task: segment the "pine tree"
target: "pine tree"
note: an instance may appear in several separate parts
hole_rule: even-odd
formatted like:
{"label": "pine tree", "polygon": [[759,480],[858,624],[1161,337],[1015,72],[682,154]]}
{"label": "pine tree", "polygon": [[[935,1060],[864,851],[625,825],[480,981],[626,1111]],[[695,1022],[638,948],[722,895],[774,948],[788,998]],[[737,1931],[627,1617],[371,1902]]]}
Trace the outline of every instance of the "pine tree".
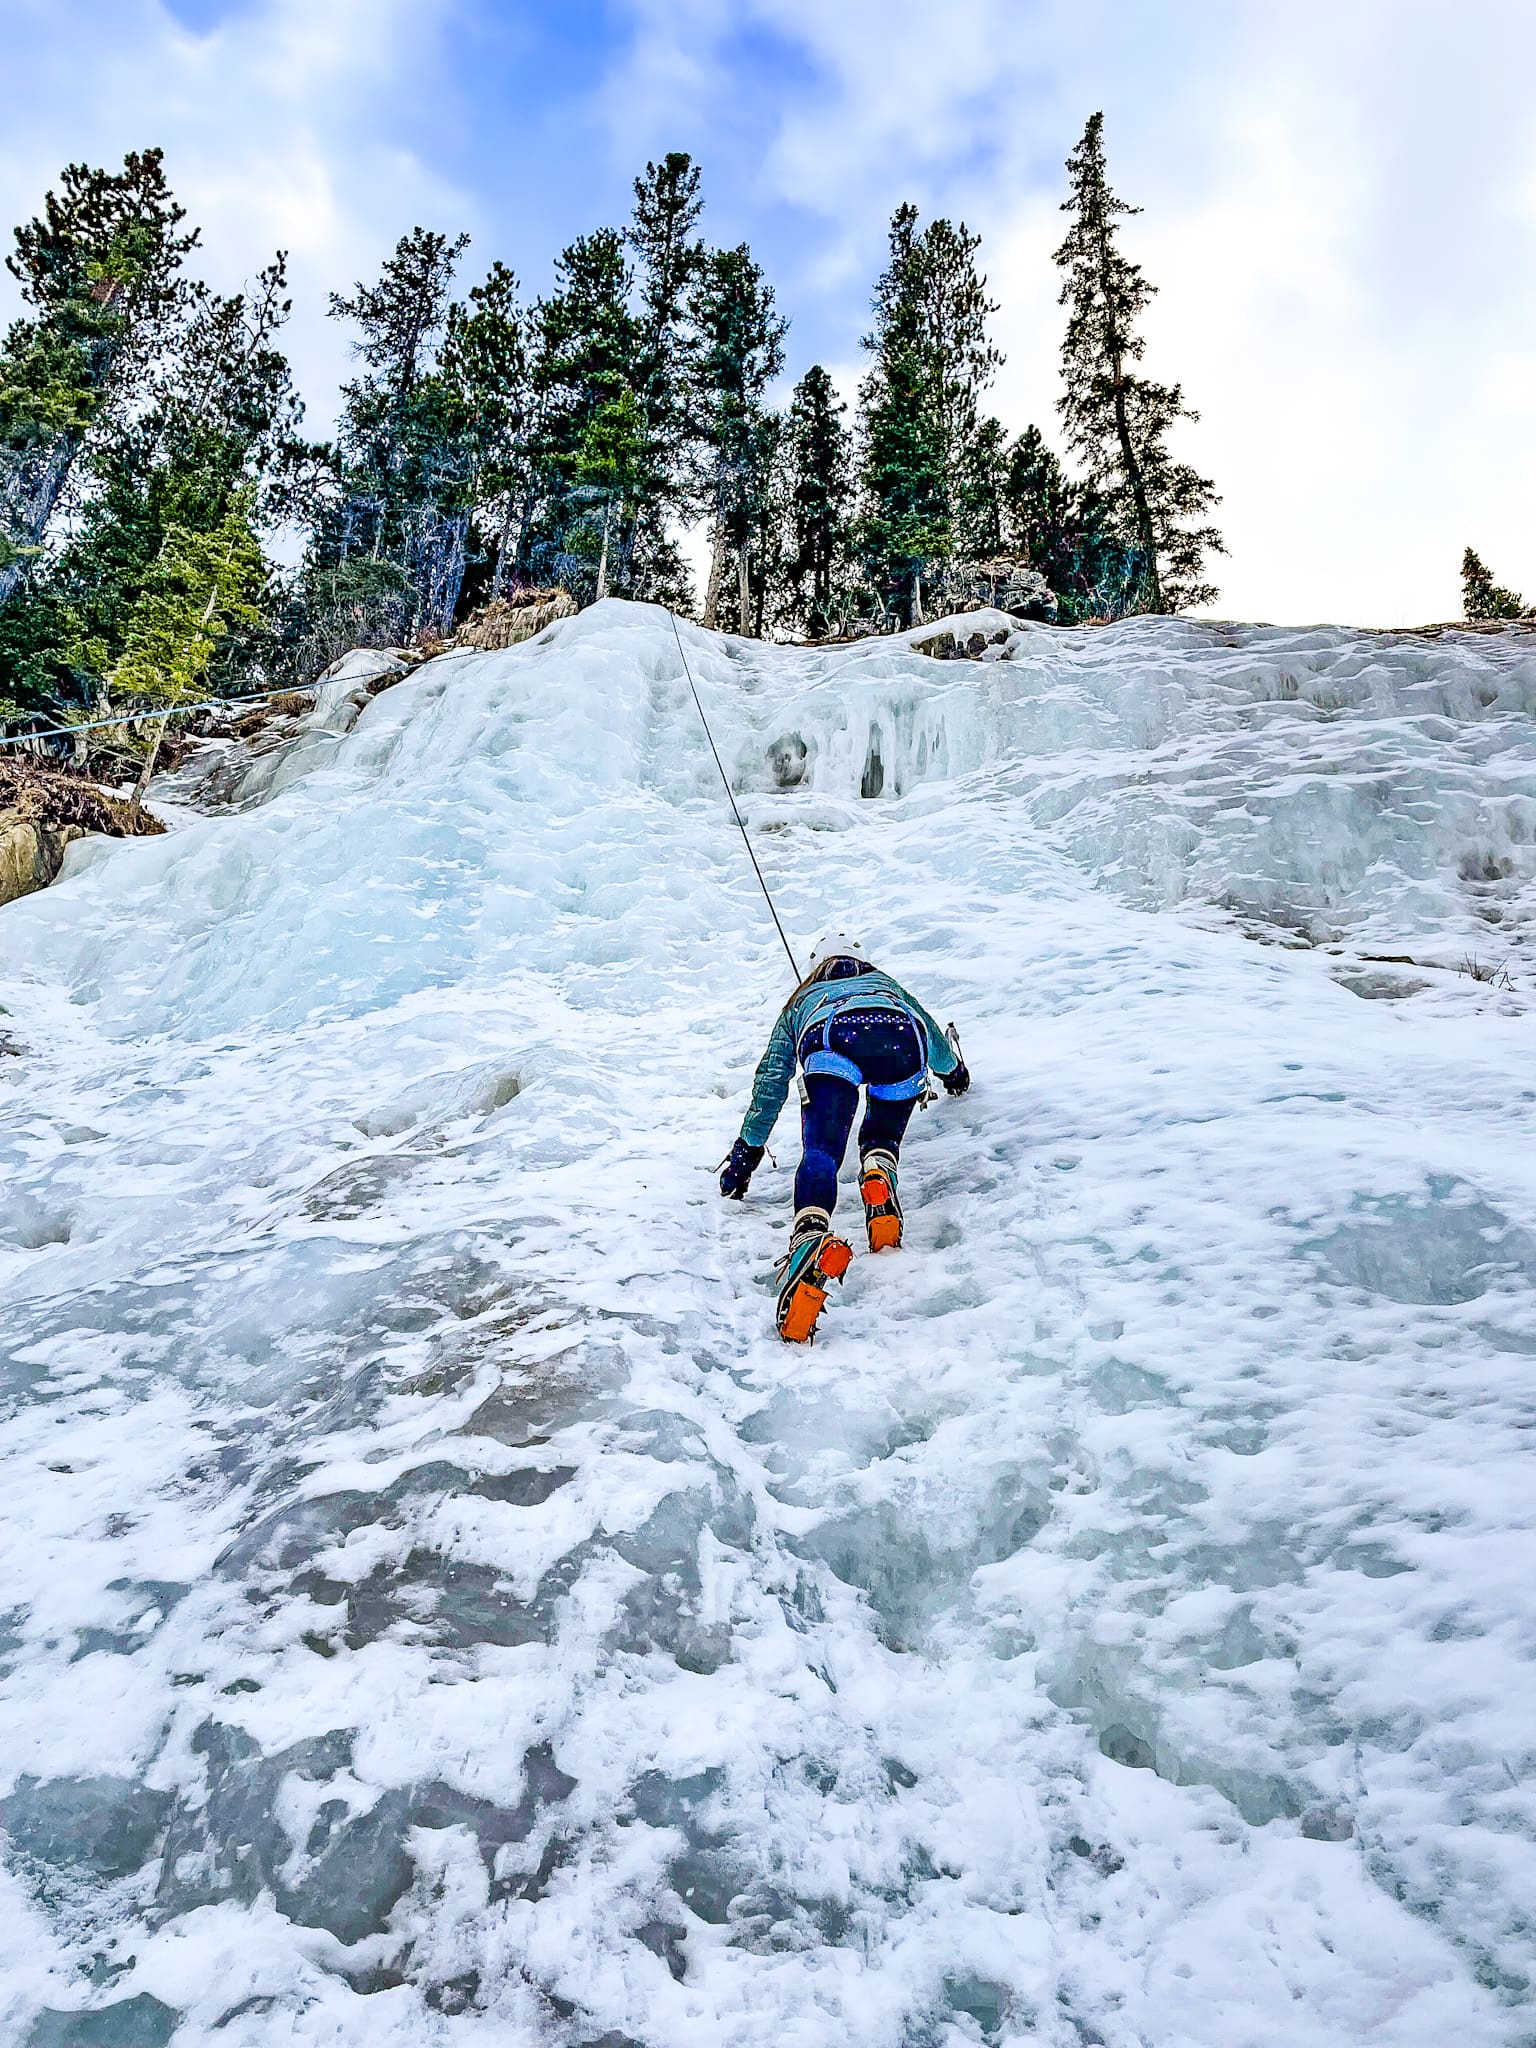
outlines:
{"label": "pine tree", "polygon": [[987,316],[996,309],[974,264],[979,238],[941,218],[918,234],[916,208],[903,204],[891,220],[889,264],[878,281],[874,299],[875,325],[863,344],[876,358],[861,387],[865,553],[871,581],[907,624],[922,620],[924,574],[940,576],[953,551],[961,476],[978,426],[979,396],[1003,358],[987,338]]}
{"label": "pine tree", "polygon": [[430,368],[432,345],[446,317],[453,273],[470,237],[462,233],[450,243],[447,236],[418,227],[401,238],[374,285],[356,284],[353,298],[330,294],[330,317],[352,319],[362,331],[362,339],[352,345],[378,387],[397,401],[403,401]]}
{"label": "pine tree", "polygon": [[641,410],[661,462],[675,457],[680,440],[686,437],[689,341],[685,317],[689,293],[704,263],[704,248],[695,230],[702,208],[700,171],[685,152],[669,152],[660,165],[648,161],[644,175],[634,181],[635,204],[626,237],[637,261],[639,347],[633,377]]}
{"label": "pine tree", "polygon": [[353,320],[362,331],[354,347],[366,373],[344,386],[340,444],[342,493],[315,540],[321,566],[363,551],[405,569],[412,595],[405,622],[439,633],[450,628],[462,580],[475,465],[468,420],[453,386],[437,373],[436,344],[447,314],[452,277],[467,240],[417,228],[401,239],[373,285],[358,283],[351,298],[331,294],[330,315]]}
{"label": "pine tree", "polygon": [[194,284],[183,295],[183,317],[145,381],[140,410],[116,415],[95,434],[80,467],[81,490],[70,537],[30,602],[52,607],[57,694],[72,672],[86,693],[121,654],[129,619],[173,529],[191,537],[219,529],[237,495],[254,506],[268,471],[294,436],[300,413],[286,359],[274,342],[289,310],[281,252],[249,292],[223,297]]}
{"label": "pine tree", "polygon": [[658,164],[648,162],[643,176],[634,181],[635,206],[625,237],[636,258],[638,297],[638,347],[632,376],[645,432],[644,473],[638,481],[620,542],[623,580],[631,595],[667,602],[687,602],[687,578],[670,530],[671,524],[686,508],[690,484],[690,451],[698,436],[690,412],[690,367],[693,339],[685,316],[689,291],[703,260],[703,246],[695,231],[702,208],[700,172],[686,153],[673,151]]}
{"label": "pine tree", "polygon": [[738,557],[738,611],[744,602],[748,609],[752,636],[763,638],[781,603],[786,571],[787,511],[787,475],[785,455],[786,418],[777,412],[764,411],[755,423],[747,507],[747,544]]}
{"label": "pine tree", "polygon": [[519,517],[528,518],[531,474],[528,445],[530,415],[526,321],[518,302],[516,277],[498,260],[483,283],[471,288],[468,303],[450,306],[442,357],[442,375],[462,410],[474,465],[473,496],[477,507],[490,512],[497,531],[490,597],[497,598],[517,551],[512,528]]}
{"label": "pine tree", "polygon": [[981,421],[962,450],[957,467],[955,487],[957,544],[960,555],[970,560],[984,560],[1001,555],[1007,543],[1007,489],[1011,467],[1003,424],[993,416]]}
{"label": "pine tree", "polygon": [[617,507],[617,525],[623,524],[626,499],[638,489],[645,474],[646,443],[640,410],[634,392],[626,385],[594,412],[586,423],[577,451],[576,474],[580,484],[603,505],[595,594],[599,601],[608,595],[610,551]]}
{"label": "pine tree", "polygon": [[160,150],[128,154],[121,174],[70,164],[45,200],[43,216],[15,230],[16,252],[6,261],[32,314],[13,323],[0,350],[0,609],[12,598],[29,562],[36,562],[86,438],[130,394],[179,298],[179,267],[198,236],[177,231],[185,213],[173,200],[163,174]]}
{"label": "pine tree", "polygon": [[1030,564],[1046,575],[1054,590],[1059,587],[1047,568],[1047,563],[1060,563],[1072,523],[1073,490],[1059,460],[1047,444],[1038,426],[1030,425],[1010,447],[1005,492],[1011,536]]}
{"label": "pine tree", "polygon": [[237,493],[220,525],[208,533],[174,525],[167,530],[157,559],[129,616],[122,652],[106,678],[114,692],[153,707],[167,707],[196,698],[222,641],[235,626],[255,627],[261,623],[258,601],[269,573],[250,522],[254,493],[250,489]]}
{"label": "pine tree", "polygon": [[1165,441],[1178,419],[1196,420],[1179,387],[1155,383],[1134,369],[1146,347],[1136,324],[1155,290],[1117,245],[1117,220],[1140,211],[1118,198],[1107,185],[1101,114],[1095,113],[1068,163],[1072,193],[1061,209],[1075,218],[1054,259],[1065,273],[1059,301],[1070,308],[1062,355],[1064,394],[1059,403],[1071,448],[1084,463],[1090,483],[1110,500],[1123,536],[1139,553],[1136,608],[1152,612],[1170,612],[1215,601],[1216,588],[1203,579],[1204,555],[1223,546],[1215,527],[1197,523],[1218,500],[1210,481],[1170,456]]}
{"label": "pine tree", "polygon": [[1008,544],[1045,578],[1057,600],[1057,618],[1063,623],[1122,615],[1133,607],[1140,587],[1140,553],[1119,537],[1109,501],[1092,486],[1072,483],[1038,428],[1032,425],[1010,447],[1005,492]]}
{"label": "pine tree", "polygon": [[195,475],[210,525],[221,518],[230,492],[252,477],[263,478],[297,437],[304,408],[294,389],[289,362],[275,342],[290,313],[286,251],[279,250],[248,291],[221,297],[200,284],[189,289],[190,313],[167,366],[155,382],[149,437],[153,462],[184,476]]}
{"label": "pine tree", "polygon": [[[582,473],[582,452],[596,415],[635,389],[630,379],[641,352],[640,324],[628,305],[634,279],[624,256],[624,237],[607,228],[576,239],[556,259],[556,292],[533,308],[534,351],[529,382],[538,417],[533,437],[538,505],[529,523],[521,565],[538,578],[564,582],[580,592],[600,555],[600,540],[591,517],[592,499]],[[622,534],[618,577],[610,559],[608,579],[626,590]]]}
{"label": "pine tree", "polygon": [[818,364],[808,371],[793,392],[785,437],[789,538],[784,571],[783,617],[813,640],[829,636],[838,622],[851,549],[852,437],[840,417],[847,408],[836,396],[830,375]]}
{"label": "pine tree", "polygon": [[738,630],[746,635],[752,622],[752,545],[764,511],[776,435],[768,426],[763,393],[783,366],[783,339],[788,323],[776,312],[774,294],[745,244],[707,256],[700,267],[689,306],[698,338],[694,360],[694,386],[698,400],[697,429],[704,444],[704,501],[712,527],[712,561],[704,608],[704,624],[717,625],[727,559],[736,556],[738,587]]}
{"label": "pine tree", "polygon": [[1516,593],[1494,583],[1492,574],[1472,548],[1467,546],[1462,560],[1463,614],[1468,622],[1511,619],[1530,616],[1522,600]]}
{"label": "pine tree", "polygon": [[886,349],[879,370],[861,385],[862,483],[866,510],[861,523],[861,549],[868,575],[882,605],[893,605],[899,623],[920,623],[922,618],[922,579],[926,569],[948,558],[952,540],[947,487],[923,403],[924,381],[913,349],[894,345]]}
{"label": "pine tree", "polygon": [[700,171],[685,152],[669,152],[660,165],[648,161],[644,175],[634,181],[635,206],[626,237],[637,257],[640,309],[634,383],[649,432],[663,457],[674,454],[679,436],[686,430],[687,356],[684,315],[690,289],[704,264],[703,246],[695,231],[702,208]]}
{"label": "pine tree", "polygon": [[[165,192],[156,155],[128,162],[133,179],[88,178],[73,214],[50,198],[49,219],[19,236],[35,268],[56,287],[78,249],[66,231],[70,220],[131,211],[130,241],[149,265],[130,304],[127,285],[113,304],[134,315],[111,345],[118,352],[85,415],[57,507],[53,545],[39,555],[0,620],[0,677],[12,702],[57,715],[99,695],[125,649],[125,636],[174,531],[188,544],[221,528],[237,495],[256,508],[268,474],[294,439],[301,411],[277,337],[289,310],[281,251],[248,291],[224,297],[179,276],[178,263],[197,237],[177,231],[182,215]],[[272,516],[254,508],[247,518]]]}

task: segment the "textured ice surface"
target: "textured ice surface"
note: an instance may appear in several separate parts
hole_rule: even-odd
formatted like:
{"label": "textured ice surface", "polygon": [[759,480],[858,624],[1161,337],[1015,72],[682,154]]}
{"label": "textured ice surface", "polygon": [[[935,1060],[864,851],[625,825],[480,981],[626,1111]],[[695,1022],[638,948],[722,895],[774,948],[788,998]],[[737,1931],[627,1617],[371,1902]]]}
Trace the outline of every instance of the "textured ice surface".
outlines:
{"label": "textured ice surface", "polygon": [[[918,1121],[907,1150],[908,1249],[856,1265],[810,1352],[772,1339],[769,1289],[795,1149],[788,1120],[744,1207],[721,1205],[712,1182],[786,979],[659,612],[609,603],[513,651],[440,659],[351,715],[344,692],[229,814],[97,854],[75,878],[0,914],[10,1056],[0,1067],[0,2040],[129,2048],[546,2041],[570,2048],[955,2048],[980,2041],[1071,2048],[1439,2048],[1536,2040],[1531,1427],[1536,1346],[1536,1038],[1526,997],[1536,811],[1532,660],[1492,644],[1158,623],[1014,635],[980,664],[936,662],[898,640],[793,652],[684,631],[695,672],[792,931],[857,923],[875,954],[962,1029],[977,1086]],[[1450,972],[1463,954],[1510,962],[1513,990]]]}

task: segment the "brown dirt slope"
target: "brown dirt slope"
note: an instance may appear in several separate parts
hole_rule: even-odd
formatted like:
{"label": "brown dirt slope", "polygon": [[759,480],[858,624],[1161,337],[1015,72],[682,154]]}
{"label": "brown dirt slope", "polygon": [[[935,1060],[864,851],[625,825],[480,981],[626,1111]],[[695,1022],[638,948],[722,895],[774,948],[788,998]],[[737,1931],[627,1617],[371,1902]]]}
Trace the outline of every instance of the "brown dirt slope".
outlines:
{"label": "brown dirt slope", "polygon": [[158,834],[166,828],[157,820],[128,802],[110,795],[86,777],[61,767],[42,764],[32,757],[0,754],[0,905],[45,886],[57,876],[69,843],[92,832],[122,837]]}

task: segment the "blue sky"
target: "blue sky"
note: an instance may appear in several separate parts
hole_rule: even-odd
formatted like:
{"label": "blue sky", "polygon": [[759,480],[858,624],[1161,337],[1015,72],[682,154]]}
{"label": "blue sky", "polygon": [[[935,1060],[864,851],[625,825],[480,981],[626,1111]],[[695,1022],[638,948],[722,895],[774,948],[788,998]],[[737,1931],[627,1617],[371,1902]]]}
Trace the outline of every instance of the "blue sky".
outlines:
{"label": "blue sky", "polygon": [[317,431],[330,419],[346,338],[324,315],[327,292],[371,272],[398,234],[417,223],[472,233],[465,282],[500,256],[537,292],[561,243],[628,210],[631,179],[648,156],[683,147],[703,164],[711,238],[753,243],[791,317],[791,370],[821,359],[850,384],[890,211],[904,198],[980,229],[1007,361],[994,396],[1007,423],[1052,425],[1060,321],[1050,252],[1059,236],[1063,161],[1089,112],[1103,107],[1114,182],[1146,211],[1125,232],[1161,291],[1149,321],[1148,369],[1181,381],[1202,415],[1182,446],[1223,491],[1222,613],[1247,617],[1406,622],[1454,613],[1461,546],[1474,541],[1502,578],[1536,596],[1536,120],[1527,84],[1536,69],[1536,8],[1501,0],[984,0],[574,0],[0,0],[10,82],[0,148],[0,221],[25,218],[66,159],[110,160],[154,140],[205,239],[204,274],[226,288],[254,272],[277,243],[290,247],[297,304],[289,341]]}

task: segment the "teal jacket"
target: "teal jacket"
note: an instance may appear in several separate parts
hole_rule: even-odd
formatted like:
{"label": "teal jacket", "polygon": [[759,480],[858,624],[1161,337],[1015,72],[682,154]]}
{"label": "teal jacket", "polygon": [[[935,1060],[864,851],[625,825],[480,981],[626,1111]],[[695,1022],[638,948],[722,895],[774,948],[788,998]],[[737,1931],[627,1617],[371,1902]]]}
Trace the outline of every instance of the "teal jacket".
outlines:
{"label": "teal jacket", "polygon": [[806,1031],[844,1009],[894,1008],[913,1017],[925,1037],[927,1066],[940,1076],[953,1073],[959,1062],[939,1025],[897,981],[864,962],[859,973],[815,983],[783,1008],[755,1073],[751,1102],[741,1130],[742,1141],[753,1146],[765,1145],[784,1104],[795,1069],[798,1046]]}

